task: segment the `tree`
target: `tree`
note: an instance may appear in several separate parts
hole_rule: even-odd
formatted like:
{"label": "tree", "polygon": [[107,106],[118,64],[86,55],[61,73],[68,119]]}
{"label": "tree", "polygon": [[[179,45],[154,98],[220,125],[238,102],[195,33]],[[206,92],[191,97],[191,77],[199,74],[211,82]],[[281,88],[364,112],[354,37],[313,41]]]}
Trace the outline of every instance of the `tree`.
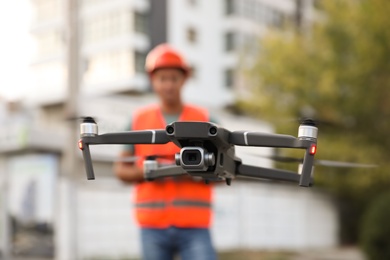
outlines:
{"label": "tree", "polygon": [[363,218],[363,223],[361,231],[361,245],[364,249],[368,258],[373,260],[382,259],[390,259],[390,222],[388,221],[390,217],[390,193],[386,192],[380,196],[369,207],[369,209],[366,213]]}
{"label": "tree", "polygon": [[341,201],[343,241],[348,242],[356,242],[360,217],[365,208],[378,193],[390,187],[390,175],[388,157],[390,150],[390,79],[390,29],[390,0],[335,0],[321,2],[321,8],[316,21],[307,32],[299,32],[292,29],[281,32],[271,32],[261,41],[260,50],[255,63],[247,72],[246,80],[252,87],[253,97],[240,102],[244,109],[262,117],[276,123],[277,131],[295,135],[297,125],[289,123],[287,119],[305,116],[312,116],[331,123],[320,125],[318,157],[329,159],[380,164],[379,168],[366,170],[346,169],[330,169],[320,168],[316,169],[316,180],[318,184],[324,186]]}

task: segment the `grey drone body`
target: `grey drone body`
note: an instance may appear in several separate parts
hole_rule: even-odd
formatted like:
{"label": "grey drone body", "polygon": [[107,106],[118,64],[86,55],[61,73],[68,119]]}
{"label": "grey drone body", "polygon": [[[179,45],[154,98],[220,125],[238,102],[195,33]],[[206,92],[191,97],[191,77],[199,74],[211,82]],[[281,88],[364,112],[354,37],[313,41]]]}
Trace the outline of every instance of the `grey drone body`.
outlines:
{"label": "grey drone body", "polygon": [[[152,180],[159,178],[189,174],[194,177],[201,177],[206,181],[225,180],[228,186],[235,177],[240,176],[294,182],[305,187],[312,186],[312,171],[316,149],[318,129],[310,122],[301,124],[298,133],[298,138],[288,135],[273,134],[245,131],[231,131],[208,122],[175,122],[169,125],[165,129],[157,129],[114,133],[98,134],[96,122],[91,118],[86,118],[81,125],[81,138],[78,146],[82,150],[88,179],[95,179],[89,145],[108,144],[164,144],[172,142],[182,149],[175,156],[176,166],[157,167],[153,161],[145,160],[145,179]],[[306,150],[301,173],[277,169],[265,168],[243,164],[239,158],[235,156],[235,145],[243,146],[286,148],[293,148]]]}

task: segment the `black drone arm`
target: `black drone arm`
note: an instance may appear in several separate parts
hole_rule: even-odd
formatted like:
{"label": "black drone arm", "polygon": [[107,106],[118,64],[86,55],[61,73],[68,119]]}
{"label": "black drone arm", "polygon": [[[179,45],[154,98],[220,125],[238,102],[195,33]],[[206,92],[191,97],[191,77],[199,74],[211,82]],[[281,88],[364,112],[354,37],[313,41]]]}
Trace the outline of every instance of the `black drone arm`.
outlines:
{"label": "black drone arm", "polygon": [[316,138],[306,137],[297,138],[289,135],[273,134],[269,134],[256,132],[240,131],[234,131],[236,132],[231,132],[229,140],[231,144],[242,146],[268,147],[281,148],[291,148],[306,149],[305,153],[301,175],[295,173],[276,169],[270,170],[266,170],[269,172],[265,172],[260,168],[247,166],[243,165],[238,167],[238,174],[241,168],[242,175],[249,174],[253,177],[257,174],[259,178],[265,175],[269,176],[268,179],[277,179],[281,180],[299,182],[299,186],[309,187],[312,181],[311,175],[314,162],[314,156],[316,152]]}
{"label": "black drone arm", "polygon": [[311,185],[312,181],[312,174],[314,163],[314,156],[316,148],[316,144],[312,144],[311,146],[306,148],[305,154],[302,166],[302,170],[300,178],[299,185],[302,186],[307,187]]}
{"label": "black drone arm", "polygon": [[141,131],[132,131],[116,133],[108,133],[99,135],[89,136],[82,136],[82,139],[85,144],[90,144],[94,145],[103,144],[164,144],[169,142],[170,140],[166,134],[165,130],[143,130]]}
{"label": "black drone arm", "polygon": [[82,151],[86,171],[88,180],[95,179],[90,150],[89,145],[117,144],[165,144],[171,141],[166,134],[165,130],[144,130],[142,131],[133,131],[117,133],[110,133],[99,135],[89,132],[81,134],[81,138],[79,142],[79,147]]}
{"label": "black drone arm", "polygon": [[272,134],[256,132],[242,131],[235,131],[230,133],[229,142],[232,144],[242,146],[268,147],[281,148],[302,148],[305,146],[296,137],[288,135],[276,134]]}
{"label": "black drone arm", "polygon": [[84,143],[82,139],[79,142],[79,147],[82,152],[84,163],[85,168],[87,177],[88,180],[92,180],[95,179],[94,172],[91,155],[89,147],[89,145]]}
{"label": "black drone arm", "polygon": [[267,179],[280,181],[284,181],[298,183],[300,180],[300,175],[296,173],[284,170],[260,167],[241,164],[239,164],[237,168],[236,176],[237,175],[238,176],[249,177]]}
{"label": "black drone arm", "polygon": [[164,177],[175,177],[179,176],[188,175],[189,174],[185,171],[183,169],[181,166],[165,166],[152,170],[146,170],[144,173],[144,175],[145,179],[149,181]]}

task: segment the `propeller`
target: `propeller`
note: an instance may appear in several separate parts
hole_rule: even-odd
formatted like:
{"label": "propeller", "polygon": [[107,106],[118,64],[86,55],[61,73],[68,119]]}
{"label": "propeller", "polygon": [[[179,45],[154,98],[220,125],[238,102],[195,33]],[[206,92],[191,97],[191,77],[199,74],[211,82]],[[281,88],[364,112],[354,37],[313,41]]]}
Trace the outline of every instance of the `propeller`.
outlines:
{"label": "propeller", "polygon": [[268,120],[278,125],[284,125],[294,123],[294,126],[296,123],[301,124],[302,124],[308,121],[312,122],[313,126],[329,128],[333,129],[334,128],[343,128],[347,127],[350,123],[351,119],[345,119],[341,120],[322,118],[324,117],[312,116],[299,115],[295,117],[281,118],[276,119],[272,118]]}
{"label": "propeller", "polygon": [[[378,167],[378,165],[372,164],[365,164],[349,162],[345,162],[328,160],[314,160],[314,164],[316,165],[330,167],[351,168],[373,168]],[[270,156],[257,155],[265,158],[280,162],[289,163],[293,163],[297,162],[299,163],[303,163],[303,158],[290,157],[274,155]]]}
{"label": "propeller", "polygon": [[64,118],[68,121],[82,121],[84,123],[96,123],[96,117],[88,116],[73,116],[75,117],[70,117]]}
{"label": "propeller", "polygon": [[341,125],[341,123],[324,119],[322,119],[314,117],[300,117],[294,120],[295,121],[296,121],[300,124],[308,124],[314,126],[336,127]]}

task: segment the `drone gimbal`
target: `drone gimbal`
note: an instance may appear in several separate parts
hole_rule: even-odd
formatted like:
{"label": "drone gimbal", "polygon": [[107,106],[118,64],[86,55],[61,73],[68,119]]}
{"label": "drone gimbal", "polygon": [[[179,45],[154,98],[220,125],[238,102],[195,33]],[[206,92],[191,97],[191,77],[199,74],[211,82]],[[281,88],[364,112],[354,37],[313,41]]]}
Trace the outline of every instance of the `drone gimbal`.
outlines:
{"label": "drone gimbal", "polygon": [[[144,165],[145,179],[150,180],[163,177],[170,177],[188,174],[194,177],[202,177],[205,181],[216,180],[225,180],[228,186],[236,176],[244,176],[256,178],[294,182],[305,187],[312,186],[312,171],[317,145],[317,128],[311,120],[307,120],[299,126],[298,138],[289,135],[273,134],[245,131],[235,131],[231,132],[214,124],[206,122],[175,122],[169,125],[165,129],[158,129],[99,134],[97,125],[93,118],[87,117],[80,126],[81,136],[79,147],[82,151],[88,179],[95,179],[89,145],[110,144],[164,144],[172,142],[182,149],[175,156],[176,165],[170,166],[165,166],[158,168],[156,160],[145,160]],[[265,168],[243,164],[240,159],[235,156],[235,145],[243,146],[306,149],[301,173],[278,169]]]}

